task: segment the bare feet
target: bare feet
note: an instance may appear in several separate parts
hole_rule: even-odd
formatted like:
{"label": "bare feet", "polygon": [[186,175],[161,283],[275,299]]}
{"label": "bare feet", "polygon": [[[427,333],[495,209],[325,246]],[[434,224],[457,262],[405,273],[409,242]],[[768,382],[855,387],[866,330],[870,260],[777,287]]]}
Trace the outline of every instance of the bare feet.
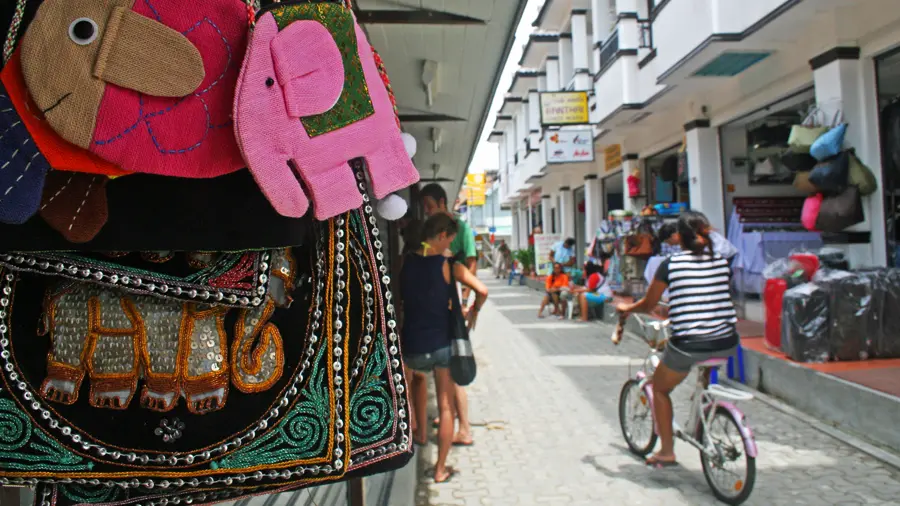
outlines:
{"label": "bare feet", "polygon": [[662,468],[676,466],[677,462],[676,458],[674,454],[663,454],[662,452],[658,452],[647,459],[646,462],[647,465],[654,468]]}
{"label": "bare feet", "polygon": [[453,476],[457,474],[457,471],[452,467],[448,466],[441,470],[435,469],[434,474],[434,480],[437,484],[444,483],[450,481]]}
{"label": "bare feet", "polygon": [[471,434],[459,432],[455,436],[452,444],[455,446],[470,446],[475,445]]}

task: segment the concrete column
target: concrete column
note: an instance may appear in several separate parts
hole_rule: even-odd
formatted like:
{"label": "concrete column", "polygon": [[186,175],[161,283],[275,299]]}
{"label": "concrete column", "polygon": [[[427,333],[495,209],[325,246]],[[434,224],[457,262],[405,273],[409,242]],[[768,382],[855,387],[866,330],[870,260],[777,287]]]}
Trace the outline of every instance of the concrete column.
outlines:
{"label": "concrete column", "polygon": [[572,44],[573,66],[575,74],[575,90],[584,91],[591,89],[592,79],[590,73],[590,59],[589,50],[590,44],[587,31],[587,9],[578,9],[572,11],[571,23],[572,33]]}
{"label": "concrete column", "polygon": [[533,219],[533,208],[529,200],[529,202],[526,208],[526,236],[530,236],[532,233],[535,226]]}
{"label": "concrete column", "polygon": [[528,105],[523,103],[518,106],[515,114],[516,134],[516,149],[519,155],[519,161],[521,162],[524,157],[526,149],[525,141],[528,135],[529,130],[528,125],[527,111]]}
{"label": "concrete column", "polygon": [[553,234],[552,223],[552,200],[550,195],[542,195],[542,207],[541,211],[542,217],[542,229],[545,234]]}
{"label": "concrete column", "polygon": [[546,65],[546,89],[541,91],[547,91],[552,92],[561,90],[560,73],[560,62],[558,56],[551,56],[547,58]]}
{"label": "concrete column", "polygon": [[565,89],[574,75],[572,33],[560,34],[558,45],[559,61],[559,89]]}
{"label": "concrete column", "polygon": [[530,232],[528,229],[528,224],[527,209],[523,203],[520,204],[519,211],[519,249],[528,249],[528,236]]}
{"label": "concrete column", "polygon": [[511,229],[510,248],[514,250],[518,249],[519,239],[519,231],[518,220],[519,222],[518,206],[511,206],[511,212],[512,224]]}
{"label": "concrete column", "polygon": [[714,229],[724,233],[726,220],[724,210],[724,194],[723,177],[719,152],[718,131],[711,127],[708,120],[702,119],[690,122],[684,126],[686,134],[689,177],[690,206],[692,210],[701,212],[706,215]]}
{"label": "concrete column", "polygon": [[641,168],[640,160],[635,157],[623,157],[622,168],[622,178],[623,210],[636,212],[640,211],[633,199],[629,198],[627,179],[632,172]]}
{"label": "concrete column", "polygon": [[843,111],[844,121],[851,125],[847,130],[844,148],[854,148],[862,161],[872,168],[878,182],[878,191],[863,199],[863,208],[866,219],[863,223],[850,228],[847,232],[869,232],[872,240],[866,244],[834,245],[846,250],[853,267],[882,266],[887,264],[886,250],[884,197],[882,180],[879,120],[874,63],[871,59],[860,60],[860,49],[852,47],[838,47],[812,59],[810,63],[813,70],[816,100],[825,117],[830,121],[837,111]]}
{"label": "concrete column", "polygon": [[586,241],[590,242],[595,235],[603,218],[603,201],[604,197],[601,182],[596,174],[590,174],[585,177],[585,223]]}
{"label": "concrete column", "polygon": [[576,228],[574,222],[575,213],[574,206],[574,197],[570,187],[564,186],[559,188],[560,207],[558,213],[559,232],[563,239],[571,237],[575,237]]}

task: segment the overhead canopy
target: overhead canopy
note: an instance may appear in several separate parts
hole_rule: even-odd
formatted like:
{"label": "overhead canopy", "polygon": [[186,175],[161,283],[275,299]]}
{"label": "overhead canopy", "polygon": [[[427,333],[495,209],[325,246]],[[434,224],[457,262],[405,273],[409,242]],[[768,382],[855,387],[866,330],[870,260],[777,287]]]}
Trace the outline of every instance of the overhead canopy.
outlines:
{"label": "overhead canopy", "polygon": [[396,97],[404,131],[416,136],[418,147],[414,162],[424,179],[431,179],[436,168],[438,178],[446,179],[448,194],[454,195],[461,184],[481,137],[498,83],[514,40],[514,35],[527,0],[354,0],[355,7],[373,45],[383,57]]}

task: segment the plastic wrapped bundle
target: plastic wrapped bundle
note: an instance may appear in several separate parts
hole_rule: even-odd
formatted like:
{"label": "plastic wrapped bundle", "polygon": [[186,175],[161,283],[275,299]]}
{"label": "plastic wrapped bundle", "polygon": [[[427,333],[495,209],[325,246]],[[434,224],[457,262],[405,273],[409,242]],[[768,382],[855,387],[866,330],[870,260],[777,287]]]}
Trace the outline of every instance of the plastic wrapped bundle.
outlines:
{"label": "plastic wrapped bundle", "polygon": [[830,351],[829,338],[830,321],[829,314],[829,298],[827,293],[813,283],[807,283],[786,291],[783,298],[782,335],[781,346],[786,355],[796,362],[824,362],[828,360]]}
{"label": "plastic wrapped bundle", "polygon": [[815,281],[829,295],[831,328],[829,337],[832,359],[837,360],[855,361],[868,359],[871,342],[870,335],[873,317],[872,292],[872,277],[862,273],[837,270],[822,270],[817,275]]}
{"label": "plastic wrapped bundle", "polygon": [[900,309],[900,269],[888,269],[882,271],[876,290],[880,292],[881,306],[878,312],[880,324],[880,331],[874,340],[872,350],[876,358],[900,358]]}
{"label": "plastic wrapped bundle", "polygon": [[839,249],[831,247],[825,247],[815,252],[815,253],[819,260],[821,267],[824,268],[846,270],[850,269],[849,263],[846,258],[845,253]]}

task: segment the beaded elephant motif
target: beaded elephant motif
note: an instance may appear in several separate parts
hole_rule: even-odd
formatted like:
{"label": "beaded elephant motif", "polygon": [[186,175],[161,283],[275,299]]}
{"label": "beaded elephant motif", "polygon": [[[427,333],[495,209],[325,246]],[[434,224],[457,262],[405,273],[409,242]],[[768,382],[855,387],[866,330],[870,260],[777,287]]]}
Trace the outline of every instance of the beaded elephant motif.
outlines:
{"label": "beaded elephant motif", "polygon": [[182,302],[106,288],[94,284],[66,281],[46,295],[45,329],[53,341],[41,394],[47,400],[66,404],[76,403],[85,375],[91,380],[89,403],[95,407],[126,409],[135,395],[139,378],[144,381],[139,403],[144,408],[164,412],[173,409],[182,396],[191,412],[200,414],[224,408],[230,383],[247,394],[267,390],[281,377],[284,360],[282,338],[278,328],[268,322],[275,308],[289,305],[295,270],[293,260],[287,251],[277,251],[272,255],[273,269],[265,302],[258,307],[239,309],[230,350],[224,320],[231,308]]}

